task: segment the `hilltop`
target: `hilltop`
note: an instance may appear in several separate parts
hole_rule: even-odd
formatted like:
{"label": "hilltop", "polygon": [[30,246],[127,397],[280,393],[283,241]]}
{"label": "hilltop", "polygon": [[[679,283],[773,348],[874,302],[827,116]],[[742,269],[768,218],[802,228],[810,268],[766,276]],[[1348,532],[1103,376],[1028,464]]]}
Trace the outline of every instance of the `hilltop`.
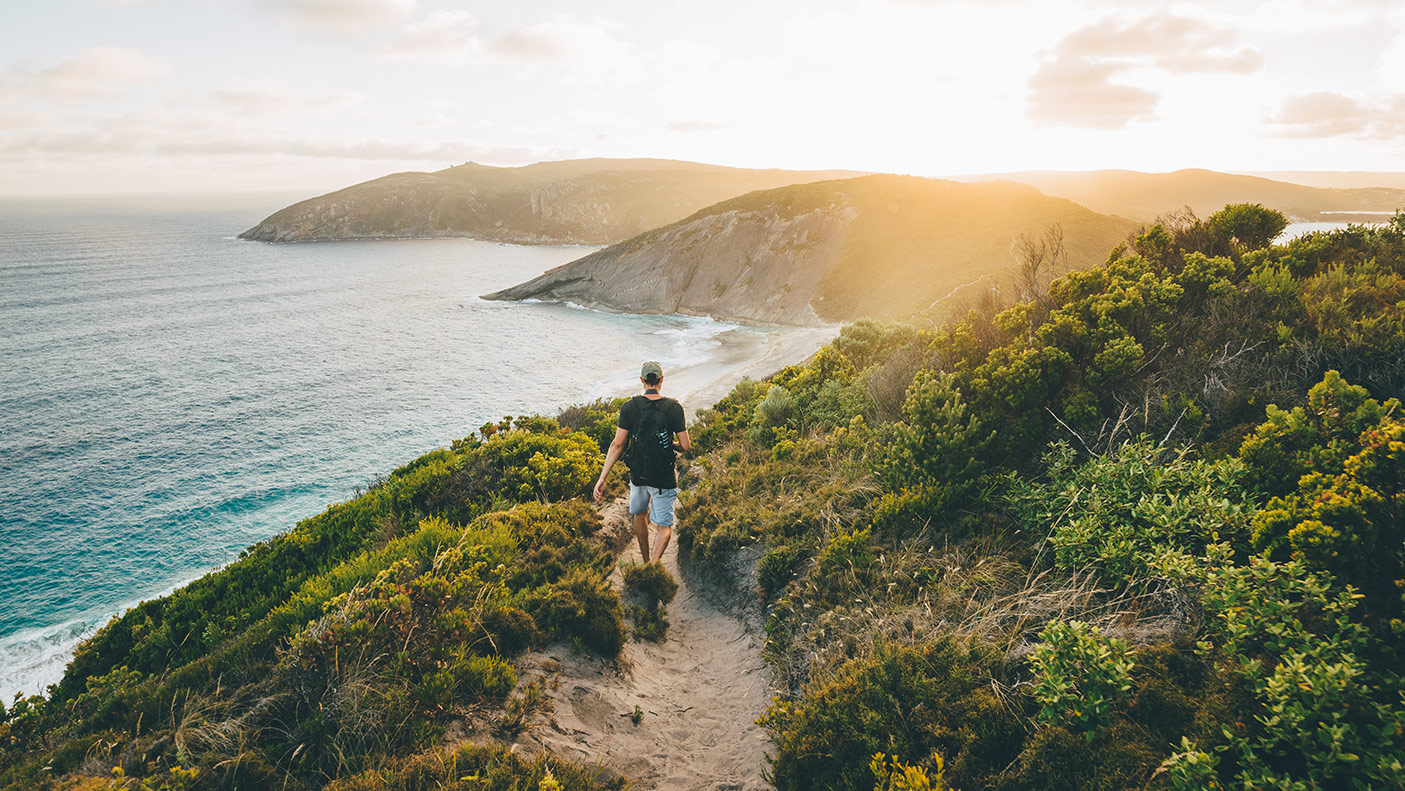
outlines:
{"label": "hilltop", "polygon": [[1393,187],[1331,188],[1279,181],[1250,175],[1231,174],[1199,169],[1186,169],[1168,173],[1148,173],[1128,170],[1074,171],[1031,171],[959,177],[966,181],[1008,180],[1030,185],[1048,194],[1069,199],[1098,212],[1147,221],[1188,206],[1201,217],[1231,203],[1258,203],[1300,221],[1348,221],[1389,219],[1396,209],[1405,207],[1405,185],[1387,180],[1373,183],[1394,183]]}
{"label": "hilltop", "polygon": [[278,242],[445,237],[455,236],[518,244],[610,244],[686,216],[707,205],[754,190],[853,175],[847,171],[752,170],[659,159],[586,159],[537,163],[521,167],[494,167],[471,162],[434,172],[408,172],[392,174],[285,207],[239,236],[254,241]]}
{"label": "hilltop", "polygon": [[1054,225],[1061,227],[1068,267],[1090,266],[1136,226],[1132,222],[1095,213],[1068,200],[1048,197],[1029,187],[1011,183],[972,184],[896,175],[874,175],[759,191],[714,205],[678,222],[645,233],[552,270],[531,281],[485,296],[489,299],[549,299],[626,312],[703,314],[719,318],[780,324],[809,325],[866,318],[909,318],[930,310],[965,285],[1011,273],[1016,259],[1011,247],[1017,236],[1037,237]]}

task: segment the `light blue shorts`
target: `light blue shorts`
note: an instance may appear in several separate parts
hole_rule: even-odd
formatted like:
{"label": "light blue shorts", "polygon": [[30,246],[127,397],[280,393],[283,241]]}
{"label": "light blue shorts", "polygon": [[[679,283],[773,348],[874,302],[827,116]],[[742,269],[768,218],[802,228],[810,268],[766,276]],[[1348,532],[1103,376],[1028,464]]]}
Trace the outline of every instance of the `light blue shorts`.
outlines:
{"label": "light blue shorts", "polygon": [[631,515],[639,515],[648,511],[650,521],[658,525],[671,527],[674,523],[674,508],[678,490],[674,488],[665,489],[649,486],[641,486],[630,483],[629,511]]}

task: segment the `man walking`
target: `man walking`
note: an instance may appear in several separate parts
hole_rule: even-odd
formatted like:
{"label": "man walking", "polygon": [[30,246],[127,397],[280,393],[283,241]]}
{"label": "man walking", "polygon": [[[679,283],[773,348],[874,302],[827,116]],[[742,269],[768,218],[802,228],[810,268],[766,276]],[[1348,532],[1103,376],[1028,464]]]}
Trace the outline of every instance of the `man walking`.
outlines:
{"label": "man walking", "polygon": [[[627,459],[631,479],[629,508],[644,562],[659,561],[671,537],[677,488],[674,451],[690,449],[690,443],[683,407],[676,400],[660,395],[664,372],[658,362],[650,361],[643,364],[640,379],[646,390],[623,405],[620,412],[616,434],[608,450],[602,471],[594,487],[594,497],[597,502],[602,499],[606,480],[614,464],[629,447]],[[648,524],[651,520],[657,527],[657,541],[654,552],[650,554]]]}

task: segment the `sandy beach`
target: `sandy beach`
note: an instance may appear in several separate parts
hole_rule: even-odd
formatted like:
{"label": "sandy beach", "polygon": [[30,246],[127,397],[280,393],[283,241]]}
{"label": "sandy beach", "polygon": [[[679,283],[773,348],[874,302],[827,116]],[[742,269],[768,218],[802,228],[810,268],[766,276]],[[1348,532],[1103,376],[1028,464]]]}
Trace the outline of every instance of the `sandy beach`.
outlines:
{"label": "sandy beach", "polygon": [[[788,365],[802,363],[839,334],[839,325],[817,328],[779,328],[739,327],[725,330],[710,340],[721,343],[721,348],[705,362],[674,368],[665,365],[664,394],[677,399],[684,405],[690,421],[700,409],[708,408],[724,397],[744,378],[763,378]],[[612,380],[599,395],[606,397],[628,396],[640,392],[637,379]]]}

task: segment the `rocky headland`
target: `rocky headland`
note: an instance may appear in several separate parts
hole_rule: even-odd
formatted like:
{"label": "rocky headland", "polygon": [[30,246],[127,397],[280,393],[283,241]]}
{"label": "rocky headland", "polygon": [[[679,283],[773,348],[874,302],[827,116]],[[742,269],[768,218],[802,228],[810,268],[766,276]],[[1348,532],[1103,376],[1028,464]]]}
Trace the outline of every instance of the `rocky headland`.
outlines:
{"label": "rocky headland", "polygon": [[720,203],[678,222],[645,233],[552,270],[531,281],[486,296],[490,299],[544,299],[635,313],[681,313],[760,323],[813,326],[868,317],[887,319],[909,318],[934,309],[965,285],[1010,272],[1015,262],[1011,243],[1021,234],[1035,238],[1056,224],[1063,230],[1069,268],[1092,264],[1136,226],[1130,221],[1098,214],[1065,199],[1051,198],[1027,186],[1005,182],[973,184],[893,175],[874,175],[759,191]]}
{"label": "rocky headland", "polygon": [[858,174],[846,171],[752,170],[656,159],[592,159],[540,163],[507,169],[470,163],[435,172],[396,173],[291,205],[239,235],[243,239],[270,242],[462,237],[517,244],[611,244],[680,219],[714,203],[755,190]]}

